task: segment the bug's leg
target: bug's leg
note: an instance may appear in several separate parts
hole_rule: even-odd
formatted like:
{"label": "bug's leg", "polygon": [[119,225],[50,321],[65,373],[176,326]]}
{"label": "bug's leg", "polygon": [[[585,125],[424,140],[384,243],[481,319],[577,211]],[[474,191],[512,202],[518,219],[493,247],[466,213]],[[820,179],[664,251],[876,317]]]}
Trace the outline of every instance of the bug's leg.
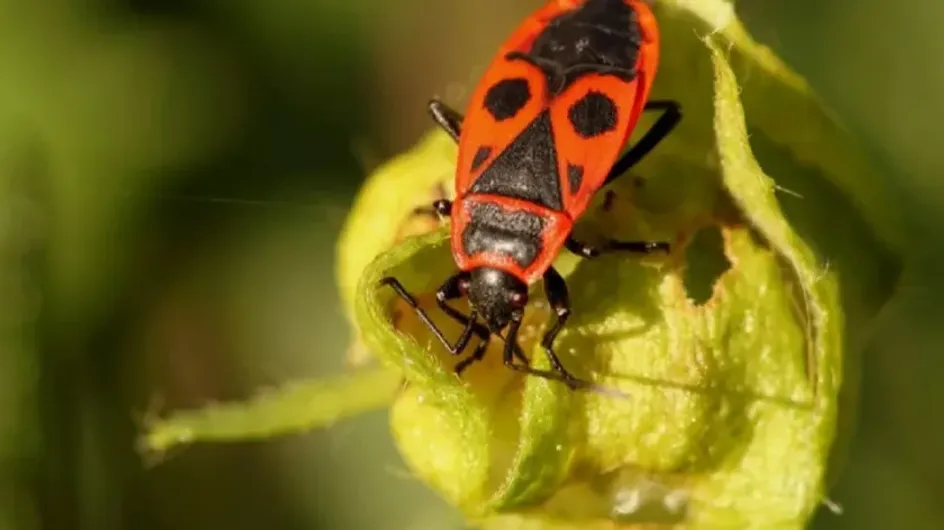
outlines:
{"label": "bug's leg", "polygon": [[460,272],[447,279],[436,293],[436,299],[438,307],[448,316],[454,320],[465,326],[472,325],[476,334],[483,337],[488,335],[488,329],[482,324],[475,322],[475,319],[462,313],[448,304],[448,301],[457,299],[462,296],[470,276],[468,272]]}
{"label": "bug's leg", "polygon": [[[491,335],[486,332],[484,335],[480,335],[481,341],[471,355],[459,362],[455,366],[455,373],[460,374],[470,365],[483,359],[488,347],[490,343]],[[519,346],[514,342],[513,356],[519,360],[523,366],[529,366],[529,361]]]}
{"label": "bug's leg", "polygon": [[[475,314],[467,316],[447,303],[448,301],[461,297],[463,292],[462,284],[468,281],[468,272],[461,272],[448,279],[437,291],[436,295],[437,305],[448,316],[464,326],[464,331],[456,345],[451,347],[439,331],[429,320],[424,311],[415,304],[411,297],[407,298],[402,295],[410,296],[394,278],[386,278],[386,284],[390,285],[405,299],[440,340],[452,355],[458,355],[463,351],[471,337],[470,331],[480,338],[480,342],[471,355],[457,363],[454,368],[456,374],[461,374],[467,367],[483,358],[487,350],[491,335],[487,327],[475,321]],[[527,363],[527,359],[519,352],[520,357]]]}
{"label": "bug's leg", "polygon": [[[467,289],[469,278],[469,272],[461,272],[448,279],[436,293],[437,306],[448,316],[465,327],[464,329],[471,327],[472,331],[481,339],[481,343],[473,353],[471,357],[482,357],[491,334],[486,326],[476,321],[474,312],[470,315],[466,315],[448,304],[448,301],[460,298]],[[463,370],[468,363],[464,363]]]}
{"label": "bug's leg", "polygon": [[576,240],[569,236],[565,241],[565,247],[571,252],[585,258],[594,258],[604,253],[621,252],[628,252],[644,254],[649,254],[657,252],[670,252],[670,246],[668,242],[624,241],[611,240],[605,241],[602,245],[595,247],[586,244]]}
{"label": "bug's leg", "polygon": [[[503,357],[504,364],[509,368],[526,374],[562,382],[573,390],[580,388],[597,388],[594,384],[577,378],[565,371],[555,371],[534,369],[527,365],[514,363],[517,336],[521,323],[520,319],[511,323],[505,345]],[[549,357],[553,355],[556,361],[556,355],[549,351]]]}
{"label": "bug's leg", "polygon": [[[445,199],[438,199],[431,204],[431,206],[425,207],[420,207],[413,210],[413,215],[426,215],[430,216],[447,217],[451,215],[452,201]],[[445,197],[445,191],[441,194]]]}
{"label": "bug's leg", "polygon": [[454,141],[458,142],[461,132],[462,125],[464,118],[461,114],[439,100],[434,98],[428,104],[428,109],[432,117],[437,124],[451,136]]}
{"label": "bug's leg", "polygon": [[[463,331],[455,344],[451,344],[442,332],[432,321],[424,310],[418,304],[415,299],[402,285],[395,277],[385,277],[380,281],[380,285],[387,285],[394,289],[397,295],[411,307],[420,319],[437,338],[451,355],[458,355],[466,348],[475,329],[475,319],[463,316],[467,322]],[[440,298],[449,299],[447,296],[459,291],[457,287],[465,273],[460,272],[446,280],[442,286],[437,290],[437,302]]]}
{"label": "bug's leg", "polygon": [[549,303],[555,314],[556,318],[552,328],[543,336],[541,344],[547,355],[553,369],[568,378],[573,378],[563,367],[553,350],[553,343],[569,317],[571,312],[568,289],[564,280],[554,267],[549,267],[543,276],[545,291]]}
{"label": "bug's leg", "polygon": [[604,182],[604,186],[624,173],[637,163],[646,155],[677,126],[681,119],[681,108],[678,102],[671,100],[659,100],[655,101],[648,101],[643,110],[660,110],[664,112],[636,144],[635,144],[614,164]]}
{"label": "bug's leg", "polygon": [[432,207],[435,211],[435,212],[441,216],[450,216],[452,211],[452,201],[445,199],[440,199],[433,202]]}
{"label": "bug's leg", "polygon": [[[490,341],[491,335],[488,328],[456,309],[445,303],[449,300],[461,297],[463,289],[459,286],[464,282],[468,282],[469,277],[468,273],[461,273],[450,279],[454,282],[447,282],[437,293],[437,303],[441,310],[451,318],[464,326],[473,325],[473,331],[480,339],[480,343],[469,357],[459,362],[455,367],[456,373],[460,373],[473,363],[481,360],[484,356]],[[513,354],[526,366],[529,362],[517,344]]]}
{"label": "bug's leg", "polygon": [[482,360],[483,359],[490,341],[490,335],[486,334],[482,339],[471,355],[460,361],[454,366],[454,370],[457,375],[461,375],[462,372],[471,365]]}
{"label": "bug's leg", "polygon": [[562,382],[572,389],[585,388],[596,388],[593,383],[577,378],[565,369],[553,350],[553,344],[557,336],[565,324],[571,312],[568,292],[565,281],[552,266],[544,275],[545,289],[549,302],[556,315],[556,321],[550,330],[544,335],[541,343],[553,370],[538,370],[526,365],[516,364],[514,358],[517,345],[517,335],[521,325],[521,319],[513,320],[509,328],[505,346],[503,359],[506,366],[521,372]]}

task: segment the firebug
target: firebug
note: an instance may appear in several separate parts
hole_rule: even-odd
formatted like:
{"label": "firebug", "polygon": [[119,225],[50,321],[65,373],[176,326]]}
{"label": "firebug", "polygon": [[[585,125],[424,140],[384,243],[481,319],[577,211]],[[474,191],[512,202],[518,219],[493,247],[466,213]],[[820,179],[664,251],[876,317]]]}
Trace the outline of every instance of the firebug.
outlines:
{"label": "firebug", "polygon": [[[438,307],[465,328],[455,343],[449,341],[396,278],[385,277],[380,284],[390,286],[410,305],[453,356],[463,353],[474,334],[481,340],[471,355],[455,365],[457,374],[484,356],[490,338],[507,328],[503,359],[508,368],[563,382],[573,389],[593,386],[567,372],[552,349],[555,339],[571,313],[567,285],[552,263],[563,247],[588,259],[613,250],[643,253],[669,250],[666,242],[610,241],[596,248],[573,239],[571,229],[598,190],[625,172],[658,144],[682,119],[678,102],[647,100],[659,61],[660,34],[654,15],[644,0],[552,0],[525,20],[500,49],[472,95],[465,117],[435,98],[429,105],[431,116],[459,145],[454,199],[433,202],[434,212],[451,217],[451,250],[459,270],[436,291]],[[530,286],[540,278],[557,320],[543,336],[542,343],[552,370],[532,369],[517,342]],[[643,110],[661,111],[660,117],[638,142],[621,155]],[[467,316],[447,303],[466,296],[472,309]]]}

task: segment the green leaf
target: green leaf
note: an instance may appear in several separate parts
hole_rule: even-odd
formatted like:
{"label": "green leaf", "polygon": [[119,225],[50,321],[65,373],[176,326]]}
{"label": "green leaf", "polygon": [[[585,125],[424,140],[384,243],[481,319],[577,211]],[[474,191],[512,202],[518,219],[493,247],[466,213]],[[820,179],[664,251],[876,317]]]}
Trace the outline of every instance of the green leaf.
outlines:
{"label": "green leaf", "polygon": [[330,379],[313,381],[301,381],[261,392],[249,401],[213,405],[193,411],[178,411],[165,418],[145,418],[145,430],[139,441],[139,449],[147,455],[157,457],[178,446],[202,442],[227,442],[269,438],[297,433],[332,424],[340,419],[387,406],[391,401],[402,381],[399,372],[383,369],[372,369]]}
{"label": "green leaf", "polygon": [[[410,289],[421,283],[427,286],[449,270],[447,233],[441,230],[407,242],[382,255],[367,268],[358,288],[359,295],[355,300],[355,312],[363,340],[386,363],[402,372],[411,387],[399,398],[392,412],[393,434],[401,446],[423,447],[415,456],[415,470],[425,480],[436,485],[456,503],[473,506],[482,503],[483,488],[488,475],[489,429],[485,411],[469,388],[463,385],[447,366],[428,351],[397,332],[390,324],[387,309],[393,301],[394,294],[391,288],[378,288],[379,281],[386,275],[394,275]],[[455,480],[456,469],[462,469],[462,480]],[[424,263],[423,267],[402,267],[413,263]]]}
{"label": "green leaf", "polygon": [[[414,213],[417,208],[428,207],[441,187],[448,195],[452,195],[456,146],[450,137],[440,131],[434,131],[420,140],[416,149],[384,164],[370,175],[359,192],[339,239],[337,250],[337,264],[340,292],[345,311],[355,329],[354,306],[358,294],[357,285],[366,266],[382,252],[387,250],[407,236],[424,233],[434,229],[436,221]],[[349,359],[355,366],[364,362],[370,357],[358,335],[349,353]]]}
{"label": "green leaf", "polygon": [[[493,493],[488,509],[498,511],[527,506],[548,497],[564,480],[574,455],[575,440],[570,439],[578,433],[569,429],[569,422],[574,410],[574,396],[558,383],[539,378],[528,378],[525,383],[519,421],[520,435],[513,460],[500,487]],[[536,360],[534,367],[547,370],[549,366],[540,347],[533,348],[531,358]]]}

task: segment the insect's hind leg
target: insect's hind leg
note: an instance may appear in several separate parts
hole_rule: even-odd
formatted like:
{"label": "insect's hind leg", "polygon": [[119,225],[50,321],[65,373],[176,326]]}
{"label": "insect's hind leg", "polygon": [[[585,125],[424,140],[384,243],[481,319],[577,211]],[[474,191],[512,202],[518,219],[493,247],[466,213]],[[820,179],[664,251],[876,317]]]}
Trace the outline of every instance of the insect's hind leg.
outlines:
{"label": "insect's hind leg", "polygon": [[459,113],[438,99],[434,98],[428,104],[428,110],[435,122],[457,142],[461,134],[461,130],[464,117]]}
{"label": "insect's hind leg", "polygon": [[[613,165],[604,182],[604,186],[623,174],[636,164],[650,152],[678,125],[682,117],[680,104],[673,100],[656,100],[647,102],[643,110],[661,110],[662,114],[640,140],[635,144]],[[568,237],[565,243],[566,248],[570,251],[585,258],[593,258],[602,254],[620,251],[644,254],[671,251],[668,242],[625,241],[609,240],[597,248]],[[612,202],[609,195],[608,202]]]}
{"label": "insect's hind leg", "polygon": [[628,252],[642,254],[650,254],[658,252],[662,252],[666,253],[670,252],[670,244],[666,242],[630,241],[607,240],[601,246],[592,246],[577,240],[572,237],[568,237],[565,241],[565,247],[571,252],[585,258],[594,258],[602,254],[617,252]]}
{"label": "insect's hind leg", "polygon": [[682,117],[680,104],[673,100],[654,100],[646,103],[644,110],[648,111],[657,110],[664,111],[648,131],[614,164],[604,181],[604,185],[611,183],[614,179],[626,172],[643,158],[665,138],[678,124]]}

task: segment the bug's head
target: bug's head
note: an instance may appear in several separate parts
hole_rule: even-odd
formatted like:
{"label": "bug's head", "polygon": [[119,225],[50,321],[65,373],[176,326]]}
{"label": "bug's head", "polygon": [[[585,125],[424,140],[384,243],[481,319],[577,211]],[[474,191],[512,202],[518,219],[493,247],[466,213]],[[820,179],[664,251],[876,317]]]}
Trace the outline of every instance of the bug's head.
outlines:
{"label": "bug's head", "polygon": [[528,300],[527,285],[517,278],[503,271],[493,268],[481,267],[471,271],[467,291],[469,301],[474,310],[480,314],[491,331],[497,333],[507,325],[512,319],[520,319]]}

